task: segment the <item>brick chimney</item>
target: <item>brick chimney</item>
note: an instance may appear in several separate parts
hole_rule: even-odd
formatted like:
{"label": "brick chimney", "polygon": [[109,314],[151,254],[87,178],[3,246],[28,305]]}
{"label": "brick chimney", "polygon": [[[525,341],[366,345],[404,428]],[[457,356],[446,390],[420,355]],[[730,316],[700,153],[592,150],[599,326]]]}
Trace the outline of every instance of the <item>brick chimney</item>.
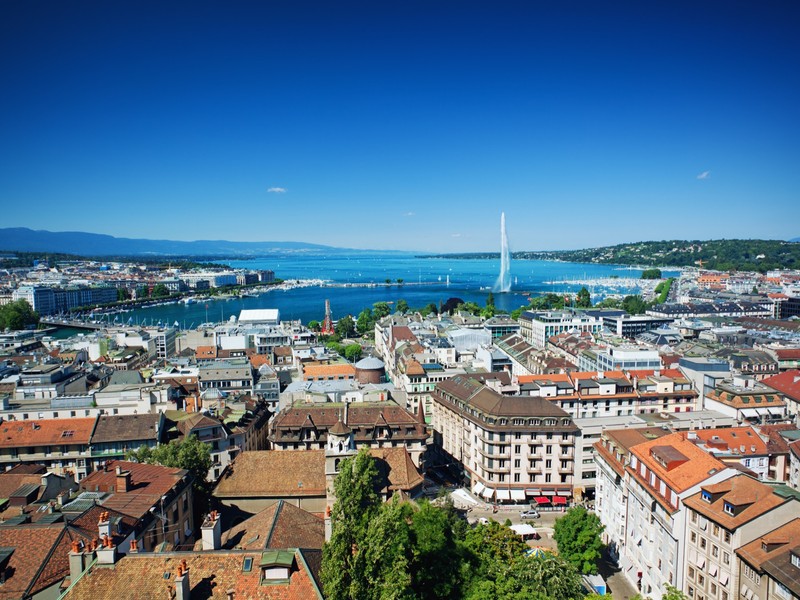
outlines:
{"label": "brick chimney", "polygon": [[83,552],[80,541],[74,540],[71,545],[71,549],[69,555],[69,571],[71,584],[73,583],[80,577],[89,561],[87,558],[87,553]]}
{"label": "brick chimney", "polygon": [[138,541],[134,537],[130,542],[129,550],[129,554],[134,554],[139,552],[138,545]]}
{"label": "brick chimney", "polygon": [[203,522],[201,529],[202,547],[203,551],[219,550],[221,546],[221,519],[217,511],[212,511]]}
{"label": "brick chimney", "polygon": [[190,596],[191,592],[188,569],[185,558],[178,567],[177,574],[175,581],[176,600],[190,600]]}
{"label": "brick chimney", "polygon": [[105,537],[109,537],[112,535],[111,531],[111,527],[108,510],[100,513],[100,517],[98,523],[98,535],[101,540]]}
{"label": "brick chimney", "polygon": [[119,493],[127,493],[131,488],[131,475],[130,471],[123,471],[121,467],[117,465],[116,470],[116,491]]}
{"label": "brick chimney", "polygon": [[118,557],[117,552],[117,548],[114,544],[112,538],[105,536],[102,539],[102,544],[97,550],[97,563],[103,565],[112,565],[116,563]]}

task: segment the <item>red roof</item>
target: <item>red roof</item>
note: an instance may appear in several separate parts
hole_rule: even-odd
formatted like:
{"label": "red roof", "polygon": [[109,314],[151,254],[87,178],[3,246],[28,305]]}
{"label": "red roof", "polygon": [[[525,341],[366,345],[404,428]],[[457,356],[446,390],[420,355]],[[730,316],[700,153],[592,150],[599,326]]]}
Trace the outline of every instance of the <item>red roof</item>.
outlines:
{"label": "red roof", "polygon": [[96,422],[96,418],[71,418],[67,419],[51,419],[3,422],[0,426],[0,448],[10,448],[24,446],[28,447],[74,445],[88,445]]}
{"label": "red roof", "polygon": [[800,402],[800,370],[790,370],[762,380],[762,383],[780,392],[794,400]]}
{"label": "red roof", "polygon": [[775,353],[779,361],[780,360],[800,360],[800,348],[784,348],[775,350]]}

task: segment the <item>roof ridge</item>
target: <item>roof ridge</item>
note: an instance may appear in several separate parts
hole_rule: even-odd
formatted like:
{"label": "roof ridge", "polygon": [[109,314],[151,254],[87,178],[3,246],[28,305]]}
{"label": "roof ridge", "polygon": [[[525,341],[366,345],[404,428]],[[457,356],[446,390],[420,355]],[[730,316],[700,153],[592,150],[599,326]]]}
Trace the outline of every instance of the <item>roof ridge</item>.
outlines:
{"label": "roof ridge", "polygon": [[277,526],[277,523],[283,508],[284,504],[284,500],[280,499],[277,504],[270,529],[265,539],[263,548],[266,550],[269,546],[271,542],[271,539]]}

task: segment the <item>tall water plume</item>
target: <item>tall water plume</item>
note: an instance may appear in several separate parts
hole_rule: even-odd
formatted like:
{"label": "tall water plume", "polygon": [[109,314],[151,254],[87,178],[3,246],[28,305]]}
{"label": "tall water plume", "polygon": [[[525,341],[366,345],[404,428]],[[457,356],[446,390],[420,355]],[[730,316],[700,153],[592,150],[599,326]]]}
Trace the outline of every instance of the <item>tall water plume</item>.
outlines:
{"label": "tall water plume", "polygon": [[508,245],[508,241],[505,222],[505,215],[503,211],[501,214],[501,259],[500,272],[494,287],[494,291],[499,292],[509,292],[511,289],[510,262],[510,253]]}

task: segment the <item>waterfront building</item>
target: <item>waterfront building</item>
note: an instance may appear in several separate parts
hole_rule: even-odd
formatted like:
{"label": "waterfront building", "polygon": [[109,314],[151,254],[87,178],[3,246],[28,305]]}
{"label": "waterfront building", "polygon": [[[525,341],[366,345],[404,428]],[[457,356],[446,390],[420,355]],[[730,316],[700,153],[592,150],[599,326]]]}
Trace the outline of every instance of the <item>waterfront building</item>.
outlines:
{"label": "waterfront building", "polygon": [[603,317],[603,326],[615,335],[624,338],[635,339],[638,335],[671,325],[675,320],[671,318],[665,318],[655,317],[648,315],[632,315],[625,314],[621,315],[609,315]]}

